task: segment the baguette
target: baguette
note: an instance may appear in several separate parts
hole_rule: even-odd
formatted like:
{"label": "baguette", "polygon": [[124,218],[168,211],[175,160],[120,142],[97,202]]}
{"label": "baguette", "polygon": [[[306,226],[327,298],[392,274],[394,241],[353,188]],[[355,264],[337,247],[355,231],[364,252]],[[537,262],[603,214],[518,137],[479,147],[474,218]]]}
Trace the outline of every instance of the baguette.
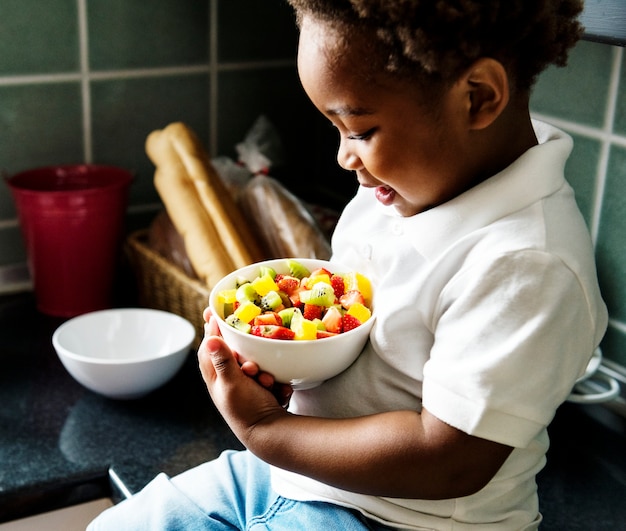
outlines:
{"label": "baguette", "polygon": [[183,239],[189,259],[198,277],[210,287],[224,276],[236,268],[230,256],[227,252],[212,220],[199,197],[195,185],[188,175],[187,170],[166,129],[156,130],[149,134],[146,140],[146,152],[156,166],[154,178],[154,184],[174,225]]}
{"label": "baguette", "polygon": [[184,166],[188,177],[193,183],[201,202],[208,213],[226,250],[230,256],[236,269],[264,259],[262,252],[229,190],[211,163],[209,158],[196,135],[183,123],[178,122],[169,125],[165,130]]}

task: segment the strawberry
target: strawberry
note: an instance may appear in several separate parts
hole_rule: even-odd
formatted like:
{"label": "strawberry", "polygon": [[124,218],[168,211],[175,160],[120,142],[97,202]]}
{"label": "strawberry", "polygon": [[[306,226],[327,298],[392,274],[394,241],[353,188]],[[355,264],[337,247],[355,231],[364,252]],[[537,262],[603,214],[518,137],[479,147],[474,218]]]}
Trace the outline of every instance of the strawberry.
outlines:
{"label": "strawberry", "polygon": [[289,294],[289,298],[293,307],[296,307],[302,309],[303,305],[303,304],[300,299],[300,291],[297,291],[290,295]]}
{"label": "strawberry", "polygon": [[328,331],[318,330],[316,336],[317,339],[319,339],[336,336],[340,334],[336,333],[333,333]]}
{"label": "strawberry", "polygon": [[321,267],[320,268],[313,270],[309,276],[312,277],[325,275],[331,278],[332,274],[328,269]]}
{"label": "strawberry", "polygon": [[282,326],[274,325],[258,325],[256,326],[252,326],[251,333],[253,335],[273,339],[286,340],[290,340],[294,339],[295,333],[288,328]]}
{"label": "strawberry", "polygon": [[308,320],[321,319],[322,317],[322,310],[323,310],[322,306],[311,304],[304,304],[303,313],[303,317]]}
{"label": "strawberry", "polygon": [[336,298],[339,299],[345,292],[345,285],[343,277],[335,274],[330,277],[331,283],[331,287],[332,285]]}
{"label": "strawberry", "polygon": [[345,314],[342,319],[342,327],[344,333],[356,328],[362,324],[358,319],[351,315]]}
{"label": "strawberry", "polygon": [[356,290],[350,290],[340,297],[340,305],[347,310],[355,303],[364,304],[364,299],[360,291]]}
{"label": "strawberry", "polygon": [[278,313],[274,312],[266,312],[255,317],[253,321],[253,325],[257,326],[266,325],[272,325],[283,326],[282,319]]}
{"label": "strawberry", "polygon": [[288,295],[292,295],[300,290],[300,280],[294,277],[287,275],[282,275],[280,279],[276,280],[275,281],[280,291],[282,291]]}
{"label": "strawberry", "polygon": [[342,333],[342,315],[338,308],[334,307],[330,307],[327,311],[322,319],[322,323],[323,323],[327,331],[333,333]]}

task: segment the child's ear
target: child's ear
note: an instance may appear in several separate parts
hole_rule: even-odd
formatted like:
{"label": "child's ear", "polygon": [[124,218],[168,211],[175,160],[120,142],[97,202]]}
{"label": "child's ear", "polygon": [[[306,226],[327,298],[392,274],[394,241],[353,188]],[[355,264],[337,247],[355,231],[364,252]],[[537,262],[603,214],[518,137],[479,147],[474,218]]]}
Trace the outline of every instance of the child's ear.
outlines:
{"label": "child's ear", "polygon": [[481,58],[474,62],[465,74],[466,104],[470,128],[477,130],[486,128],[496,120],[507,106],[510,96],[508,75],[504,67],[499,61],[489,58]]}

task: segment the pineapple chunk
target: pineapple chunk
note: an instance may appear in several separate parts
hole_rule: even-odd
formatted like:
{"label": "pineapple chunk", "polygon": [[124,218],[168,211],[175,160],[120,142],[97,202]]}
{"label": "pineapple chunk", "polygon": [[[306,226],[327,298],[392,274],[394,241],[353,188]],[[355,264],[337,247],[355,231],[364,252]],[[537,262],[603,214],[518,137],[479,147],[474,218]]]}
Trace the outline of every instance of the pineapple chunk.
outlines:
{"label": "pineapple chunk", "polygon": [[294,330],[292,321],[292,329],[295,333],[294,340],[313,340],[317,338],[317,332],[318,328],[316,323],[312,321],[303,318],[298,327],[297,325]]}
{"label": "pineapple chunk", "polygon": [[256,278],[251,282],[252,286],[258,294],[262,297],[271,291],[280,291],[277,285],[272,277],[269,273],[265,273],[264,275]]}
{"label": "pineapple chunk", "polygon": [[220,304],[234,303],[236,300],[236,289],[227,289],[219,292],[217,301],[219,305]]}
{"label": "pineapple chunk", "polygon": [[261,308],[256,305],[250,301],[245,301],[239,305],[239,307],[235,310],[234,314],[239,320],[245,323],[249,323],[257,316],[261,313]]}
{"label": "pineapple chunk", "polygon": [[358,302],[353,304],[346,313],[349,315],[351,315],[357,319],[362,323],[366,322],[371,316],[371,312],[366,306]]}
{"label": "pineapple chunk", "polygon": [[330,277],[326,274],[318,274],[320,275],[315,275],[307,278],[305,287],[308,289],[312,289],[312,288],[316,283],[321,282],[322,282],[329,285],[331,284]]}
{"label": "pineapple chunk", "polygon": [[216,305],[219,311],[221,310],[221,314],[225,317],[232,313],[234,305],[236,301],[236,289],[221,290],[217,295]]}
{"label": "pineapple chunk", "polygon": [[290,326],[295,335],[293,340],[311,340],[317,338],[317,324],[310,320],[305,319],[300,311],[296,309],[292,316]]}
{"label": "pineapple chunk", "polygon": [[344,275],[345,291],[356,290],[360,291],[364,299],[367,306],[370,306],[372,301],[372,288],[370,280],[359,272],[349,272]]}

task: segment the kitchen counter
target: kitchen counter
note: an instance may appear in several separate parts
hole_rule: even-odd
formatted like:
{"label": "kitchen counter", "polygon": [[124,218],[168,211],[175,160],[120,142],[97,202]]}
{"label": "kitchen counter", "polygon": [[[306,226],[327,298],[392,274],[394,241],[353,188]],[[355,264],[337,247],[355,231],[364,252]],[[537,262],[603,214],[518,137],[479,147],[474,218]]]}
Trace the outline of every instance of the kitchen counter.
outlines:
{"label": "kitchen counter", "polygon": [[[241,447],[212,405],[197,368],[195,353],[191,352],[183,368],[169,383],[144,398],[130,401],[116,401],[101,397],[85,389],[72,379],[58,360],[51,344],[52,332],[65,320],[43,315],[36,311],[32,293],[0,296],[0,522],[105,496],[118,500],[128,493],[136,492],[161,471],[173,475],[215,457],[225,448]],[[559,411],[550,429],[552,440],[548,464],[538,479],[545,530],[575,530],[625,529],[626,511],[626,422],[599,406],[581,406],[566,403]]]}
{"label": "kitchen counter", "polygon": [[[175,474],[215,457],[226,447],[241,447],[213,406],[197,368],[195,353],[191,352],[179,373],[167,384],[142,399],[123,401],[107,399],[85,389],[68,374],[57,357],[51,343],[52,333],[65,319],[46,316],[36,311],[34,297],[30,294],[0,297],[0,522],[26,515],[104,496],[112,496],[116,501],[122,498],[125,490],[135,493],[161,471]],[[112,481],[108,470],[113,469],[113,477],[121,480],[122,486]]]}

